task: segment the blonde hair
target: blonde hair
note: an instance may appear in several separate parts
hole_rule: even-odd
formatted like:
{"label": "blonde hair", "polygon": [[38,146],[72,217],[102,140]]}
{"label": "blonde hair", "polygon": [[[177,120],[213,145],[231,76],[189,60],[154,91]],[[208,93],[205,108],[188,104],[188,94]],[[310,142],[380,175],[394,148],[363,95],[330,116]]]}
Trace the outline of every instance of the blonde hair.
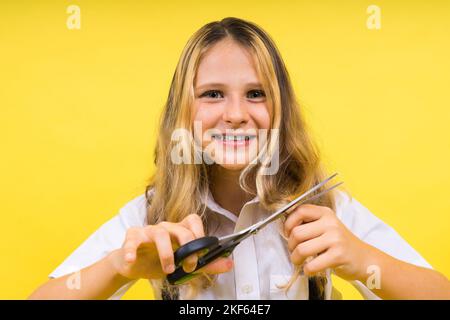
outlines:
{"label": "blonde hair", "polygon": [[[159,134],[155,151],[155,160],[156,170],[147,187],[148,211],[148,224],[155,224],[162,221],[179,222],[189,214],[196,213],[202,217],[206,226],[206,200],[209,188],[210,167],[204,163],[176,164],[171,161],[171,151],[175,143],[171,138],[172,132],[180,128],[192,133],[192,110],[196,72],[203,54],[217,42],[230,38],[249,50],[255,61],[255,65],[268,102],[272,107],[273,113],[271,124],[271,129],[279,129],[279,150],[275,150],[277,142],[269,138],[267,144],[269,152],[279,152],[279,169],[275,174],[269,175],[261,174],[268,156],[263,162],[251,163],[241,172],[240,181],[241,188],[249,193],[258,195],[262,207],[270,211],[278,209],[325,178],[325,172],[320,161],[319,153],[312,141],[300,112],[300,108],[294,93],[287,69],[275,44],[271,38],[262,28],[251,22],[229,16],[222,20],[209,23],[205,25],[192,35],[183,50],[174,74],[160,124]],[[309,278],[310,299],[324,299],[324,275]],[[333,193],[328,193],[313,203],[335,209]],[[190,148],[192,157],[198,156],[199,150],[191,143]],[[298,266],[287,288],[292,284],[299,272]],[[152,188],[153,192],[151,198],[148,194]],[[192,280],[192,287],[196,286]]]}

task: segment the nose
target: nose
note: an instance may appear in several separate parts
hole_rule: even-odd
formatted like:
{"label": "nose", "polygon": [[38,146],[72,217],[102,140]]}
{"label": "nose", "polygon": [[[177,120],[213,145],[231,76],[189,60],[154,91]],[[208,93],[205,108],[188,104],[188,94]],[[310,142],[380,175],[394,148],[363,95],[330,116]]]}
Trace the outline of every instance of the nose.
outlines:
{"label": "nose", "polygon": [[249,121],[249,116],[247,107],[246,102],[241,100],[240,98],[236,97],[237,98],[230,99],[228,103],[226,104],[225,109],[223,115],[223,121],[234,128],[242,127],[241,126]]}

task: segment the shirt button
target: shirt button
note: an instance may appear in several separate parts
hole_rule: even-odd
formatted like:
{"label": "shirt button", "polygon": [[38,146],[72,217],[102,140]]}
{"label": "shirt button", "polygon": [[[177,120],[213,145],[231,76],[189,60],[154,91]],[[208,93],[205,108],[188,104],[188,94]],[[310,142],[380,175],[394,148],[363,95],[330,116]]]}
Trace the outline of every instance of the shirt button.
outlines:
{"label": "shirt button", "polygon": [[244,285],[241,289],[243,293],[248,294],[252,292],[253,290],[253,289],[252,285]]}

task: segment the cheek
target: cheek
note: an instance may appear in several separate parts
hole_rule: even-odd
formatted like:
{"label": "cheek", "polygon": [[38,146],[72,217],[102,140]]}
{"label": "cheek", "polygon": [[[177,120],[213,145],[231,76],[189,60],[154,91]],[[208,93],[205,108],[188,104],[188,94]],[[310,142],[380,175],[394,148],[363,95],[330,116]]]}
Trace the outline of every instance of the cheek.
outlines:
{"label": "cheek", "polygon": [[252,118],[256,123],[258,129],[270,129],[271,115],[271,111],[267,105],[262,105],[255,108],[253,109],[252,114]]}
{"label": "cheek", "polygon": [[203,107],[199,105],[194,106],[194,110],[192,118],[192,123],[197,126],[197,128],[201,127],[201,132],[203,138],[205,133],[209,129],[215,128],[218,121],[220,121],[221,114],[219,108],[211,108]]}
{"label": "cheek", "polygon": [[204,131],[210,128],[214,127],[214,125],[217,121],[217,114],[216,116],[214,110],[203,108],[200,105],[199,107],[195,109],[195,112],[193,117],[193,121],[200,122],[202,125],[202,131]]}

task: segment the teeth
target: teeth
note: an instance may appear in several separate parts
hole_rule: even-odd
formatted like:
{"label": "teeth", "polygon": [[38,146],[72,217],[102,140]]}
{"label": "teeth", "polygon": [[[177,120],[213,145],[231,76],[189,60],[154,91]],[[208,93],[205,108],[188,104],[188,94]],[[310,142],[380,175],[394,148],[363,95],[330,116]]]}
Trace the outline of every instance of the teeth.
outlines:
{"label": "teeth", "polygon": [[212,138],[223,141],[247,141],[256,137],[253,136],[239,135],[212,135]]}

